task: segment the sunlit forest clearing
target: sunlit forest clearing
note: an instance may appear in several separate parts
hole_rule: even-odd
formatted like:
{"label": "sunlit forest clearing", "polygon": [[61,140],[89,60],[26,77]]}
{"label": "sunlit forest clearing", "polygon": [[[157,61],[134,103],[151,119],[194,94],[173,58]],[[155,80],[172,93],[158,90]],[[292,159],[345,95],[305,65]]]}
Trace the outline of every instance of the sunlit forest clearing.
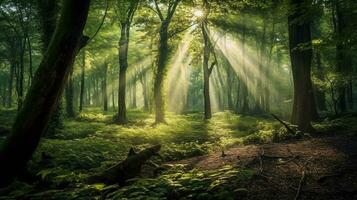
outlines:
{"label": "sunlit forest clearing", "polygon": [[357,2],[349,0],[153,0],[0,0],[0,199],[233,199],[357,199],[357,122],[356,102]]}

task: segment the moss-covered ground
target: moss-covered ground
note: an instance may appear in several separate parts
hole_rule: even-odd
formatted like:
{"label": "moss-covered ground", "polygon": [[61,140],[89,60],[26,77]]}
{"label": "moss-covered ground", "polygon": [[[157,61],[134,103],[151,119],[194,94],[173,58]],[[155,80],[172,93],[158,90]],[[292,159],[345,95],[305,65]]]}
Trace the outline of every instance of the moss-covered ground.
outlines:
{"label": "moss-covered ground", "polygon": [[[182,165],[173,166],[156,177],[148,177],[131,180],[131,185],[121,188],[114,186],[106,186],[99,184],[87,185],[82,182],[88,176],[98,172],[124,159],[132,146],[138,151],[153,144],[162,144],[161,158],[154,158],[155,164],[160,164],[202,155],[227,149],[232,147],[255,143],[270,143],[304,136],[302,135],[289,135],[281,129],[281,124],[268,117],[239,116],[229,112],[216,113],[211,120],[206,121],[202,120],[202,113],[197,113],[182,115],[167,114],[167,124],[153,126],[154,116],[138,110],[129,112],[130,122],[126,125],[118,125],[113,122],[113,112],[104,113],[97,109],[90,109],[80,114],[76,119],[65,119],[63,128],[49,138],[43,138],[39,147],[28,167],[30,174],[36,176],[36,181],[31,184],[18,181],[8,188],[1,190],[2,199],[10,198],[19,199],[25,198],[32,199],[137,199],[232,199],[246,191],[238,185],[253,176],[253,172],[247,169],[240,169],[232,166],[228,166],[215,170],[185,170]],[[327,131],[338,127],[350,118],[341,121],[326,121],[316,125],[319,130]],[[0,123],[7,127],[11,122],[14,116],[14,110],[0,111]],[[44,160],[41,155],[44,151],[50,157]],[[2,141],[7,136],[2,136]]]}

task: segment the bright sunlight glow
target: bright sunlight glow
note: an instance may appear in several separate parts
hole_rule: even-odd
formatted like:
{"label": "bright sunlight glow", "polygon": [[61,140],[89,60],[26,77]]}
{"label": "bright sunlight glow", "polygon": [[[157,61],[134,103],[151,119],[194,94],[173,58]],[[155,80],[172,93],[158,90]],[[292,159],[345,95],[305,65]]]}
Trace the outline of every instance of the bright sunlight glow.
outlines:
{"label": "bright sunlight glow", "polygon": [[198,18],[202,18],[204,15],[204,11],[200,9],[196,9],[194,12],[194,16]]}

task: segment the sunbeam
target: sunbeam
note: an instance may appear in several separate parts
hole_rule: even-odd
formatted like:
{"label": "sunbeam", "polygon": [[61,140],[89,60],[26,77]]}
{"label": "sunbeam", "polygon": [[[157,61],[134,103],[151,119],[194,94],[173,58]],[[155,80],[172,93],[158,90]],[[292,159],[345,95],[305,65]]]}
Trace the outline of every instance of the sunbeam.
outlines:
{"label": "sunbeam", "polygon": [[187,101],[187,97],[189,84],[190,70],[190,66],[191,58],[188,53],[189,48],[193,38],[192,32],[188,30],[185,34],[172,60],[168,74],[168,81],[169,79],[168,88],[168,107],[169,111],[173,112],[178,113],[182,112],[185,107]]}

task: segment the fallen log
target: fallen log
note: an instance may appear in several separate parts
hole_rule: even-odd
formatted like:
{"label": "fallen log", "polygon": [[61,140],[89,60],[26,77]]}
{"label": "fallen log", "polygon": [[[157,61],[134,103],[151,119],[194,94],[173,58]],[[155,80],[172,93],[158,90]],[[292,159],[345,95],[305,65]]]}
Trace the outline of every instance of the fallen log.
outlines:
{"label": "fallen log", "polygon": [[156,145],[142,151],[136,154],[133,149],[130,149],[128,156],[125,160],[117,164],[98,174],[89,177],[86,182],[90,184],[99,183],[104,183],[109,185],[112,184],[118,184],[121,186],[123,186],[127,180],[134,178],[140,174],[142,166],[153,156],[158,155],[159,150],[160,152],[161,145]]}

